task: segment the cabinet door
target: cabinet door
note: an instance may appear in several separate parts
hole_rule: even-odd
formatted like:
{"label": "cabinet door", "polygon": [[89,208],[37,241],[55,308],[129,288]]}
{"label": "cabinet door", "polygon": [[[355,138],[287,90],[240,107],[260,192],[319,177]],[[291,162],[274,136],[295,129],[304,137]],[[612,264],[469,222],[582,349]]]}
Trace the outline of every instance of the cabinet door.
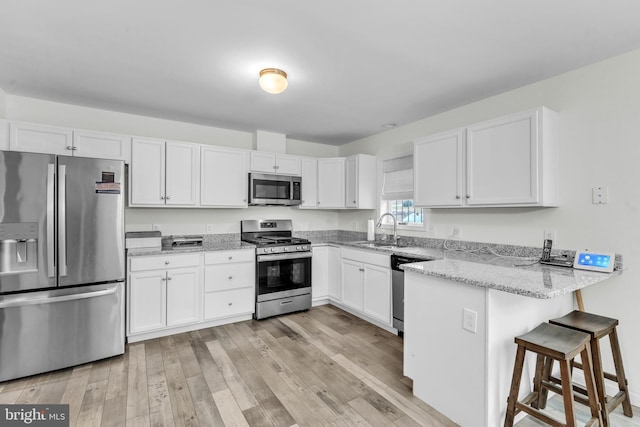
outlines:
{"label": "cabinet door", "polygon": [[467,165],[466,188],[467,205],[518,204],[528,204],[537,203],[539,199],[538,182],[538,139],[537,110],[481,123],[467,128],[466,143],[466,161]]}
{"label": "cabinet door", "polygon": [[195,206],[197,203],[197,198],[199,186],[199,148],[198,144],[178,142],[166,142],[166,205],[184,205]]}
{"label": "cabinet door", "polygon": [[201,146],[201,197],[200,202],[201,206],[238,207],[247,207],[248,179],[248,151]]}
{"label": "cabinet door", "polygon": [[93,132],[81,130],[83,131],[73,131],[73,147],[74,145],[73,156],[108,159],[122,160],[129,164],[131,153],[131,137],[123,135]]}
{"label": "cabinet door", "polygon": [[369,316],[387,325],[391,325],[391,269],[367,264],[364,264],[364,312]]}
{"label": "cabinet door", "polygon": [[9,125],[7,121],[3,119],[0,119],[0,150],[8,150],[10,149],[9,144]]}
{"label": "cabinet door", "polygon": [[345,158],[326,158],[324,159],[318,159],[318,208],[323,208],[327,209],[336,208],[345,208]]}
{"label": "cabinet door", "polygon": [[165,205],[165,142],[161,140],[142,138],[133,138],[132,143],[132,152],[130,170],[130,205]]}
{"label": "cabinet door", "polygon": [[10,150],[72,156],[73,151],[72,140],[72,130],[67,128],[53,127],[27,123],[11,122],[9,126],[10,128],[10,137],[9,142]]}
{"label": "cabinet door", "polygon": [[200,320],[200,304],[202,293],[200,287],[199,272],[199,268],[184,268],[182,269],[173,269],[167,270],[166,292],[167,296],[166,322],[167,326],[174,326],[197,322]]}
{"label": "cabinet door", "polygon": [[346,158],[346,207],[354,208],[358,207],[358,156],[350,156]]}
{"label": "cabinet door", "polygon": [[276,171],[276,154],[270,152],[252,151],[250,157],[250,168],[252,172],[275,173]]}
{"label": "cabinet door", "polygon": [[276,174],[288,175],[301,176],[301,158],[298,156],[279,154],[276,157]]}
{"label": "cabinet door", "polygon": [[128,305],[129,323],[129,332],[132,334],[159,329],[165,327],[166,323],[166,289],[165,285],[166,277],[166,273],[163,269],[162,271],[148,271],[131,274],[128,286],[129,294]]}
{"label": "cabinet door", "polygon": [[343,259],[342,262],[342,304],[361,311],[363,310],[363,284],[364,270],[363,265],[364,264]]}
{"label": "cabinet door", "polygon": [[338,247],[328,247],[328,294],[330,298],[337,301],[341,301],[342,295],[342,286],[341,249]]}
{"label": "cabinet door", "polygon": [[329,267],[328,263],[329,251],[329,247],[325,246],[321,247],[313,247],[312,250],[313,254],[312,259],[312,300],[318,300],[327,298],[328,294],[329,278]]}
{"label": "cabinet door", "polygon": [[301,193],[302,199],[299,208],[317,208],[318,194],[317,196],[318,188],[317,189],[318,182],[317,170],[318,164],[317,159],[309,158],[303,158],[301,161]]}
{"label": "cabinet door", "polygon": [[457,130],[416,141],[414,145],[414,205],[427,207],[434,206],[462,206],[464,197],[462,192],[463,172],[463,130]]}

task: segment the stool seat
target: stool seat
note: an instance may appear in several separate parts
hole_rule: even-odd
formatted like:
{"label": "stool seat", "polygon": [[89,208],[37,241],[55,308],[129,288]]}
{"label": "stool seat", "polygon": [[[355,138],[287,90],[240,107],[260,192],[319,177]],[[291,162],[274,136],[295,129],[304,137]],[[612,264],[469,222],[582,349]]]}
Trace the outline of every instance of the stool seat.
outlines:
{"label": "stool seat", "polygon": [[588,333],[594,338],[598,339],[609,334],[611,330],[617,326],[619,322],[617,319],[610,318],[586,312],[576,310],[562,317],[549,320],[549,323]]}
{"label": "stool seat", "polygon": [[534,329],[526,333],[515,338],[516,344],[520,345],[531,351],[538,353],[543,348],[544,353],[556,359],[565,360],[574,358],[586,344],[590,342],[591,337],[587,333],[573,331],[569,329],[547,323],[543,323]]}
{"label": "stool seat", "polygon": [[[597,399],[595,381],[593,372],[590,346],[591,340],[590,334],[547,323],[542,323],[531,331],[515,337],[514,341],[518,345],[516,355],[504,426],[509,427],[513,426],[515,415],[522,411],[552,426],[559,427],[575,427],[576,421],[573,400],[571,364],[578,354],[583,361],[588,398],[591,417],[585,425],[590,426],[602,426],[602,418]],[[562,379],[562,392],[564,404],[566,423],[562,423],[549,415],[541,411],[539,404],[544,390],[543,373],[547,360],[554,360],[559,361]],[[533,392],[520,401],[518,398],[526,350],[537,354],[535,377],[533,383]]]}
{"label": "stool seat", "polygon": [[[617,406],[622,405],[624,416],[633,417],[633,412],[629,397],[629,393],[617,333],[618,320],[612,318],[576,310],[566,315],[549,321],[551,324],[563,327],[569,330],[583,332],[589,334],[591,338],[590,343],[598,400],[601,406],[603,422],[605,427],[610,425],[609,415]],[[615,369],[614,373],[604,372],[599,340],[605,336],[609,337],[610,345]],[[553,377],[550,372],[552,361],[547,361],[543,375],[545,384],[551,381],[557,384],[561,382]],[[618,392],[613,396],[607,396],[605,388],[605,379],[616,382],[618,387]],[[544,408],[546,401],[546,391],[542,390],[539,400],[539,407]],[[582,369],[583,365],[574,361],[573,366]],[[577,388],[580,393],[585,394],[585,389]]]}

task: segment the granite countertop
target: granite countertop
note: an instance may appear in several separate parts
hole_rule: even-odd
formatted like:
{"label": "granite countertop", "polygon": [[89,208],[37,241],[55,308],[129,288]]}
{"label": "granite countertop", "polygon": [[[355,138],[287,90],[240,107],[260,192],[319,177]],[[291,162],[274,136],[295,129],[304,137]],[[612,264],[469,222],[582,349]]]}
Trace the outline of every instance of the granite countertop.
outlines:
{"label": "granite countertop", "polygon": [[570,268],[541,265],[536,260],[511,257],[499,257],[487,255],[478,255],[455,251],[446,251],[440,259],[434,261],[406,264],[401,267],[404,271],[433,276],[478,286],[540,299],[552,298],[575,291],[622,274],[621,268],[611,273],[597,272]]}
{"label": "granite countertop", "polygon": [[202,246],[172,247],[150,248],[127,249],[127,255],[130,256],[162,255],[199,252],[220,251],[233,250],[254,249],[255,245],[239,241],[208,241],[204,240]]}
{"label": "granite countertop", "polygon": [[[360,233],[309,233],[297,236],[309,239],[313,246],[328,245],[338,246],[387,254],[396,254],[425,259],[430,261],[402,265],[402,269],[408,272],[443,278],[473,285],[540,299],[548,299],[584,288],[622,274],[622,257],[616,256],[616,268],[613,273],[604,273],[570,268],[541,265],[537,262],[539,249],[535,248],[487,244],[482,243],[473,245],[468,242],[456,242],[461,246],[454,249],[444,249],[442,243],[437,247],[426,247],[415,244],[408,238],[397,247],[367,246]],[[205,238],[202,246],[190,247],[166,247],[155,249],[144,248],[128,250],[128,256],[161,255],[197,252],[254,249],[255,245],[239,241],[239,235],[229,234],[221,240]],[[501,256],[493,254],[479,253],[478,248],[485,248],[491,245]],[[379,239],[376,243],[384,245]]]}

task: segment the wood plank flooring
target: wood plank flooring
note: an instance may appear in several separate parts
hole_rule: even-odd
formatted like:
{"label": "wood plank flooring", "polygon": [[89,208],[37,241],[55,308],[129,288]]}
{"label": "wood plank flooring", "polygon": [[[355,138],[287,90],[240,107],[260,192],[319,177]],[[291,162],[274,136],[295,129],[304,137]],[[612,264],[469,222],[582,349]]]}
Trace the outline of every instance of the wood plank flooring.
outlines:
{"label": "wood plank flooring", "polygon": [[[411,394],[411,380],[402,376],[402,340],[395,336],[333,306],[325,305],[304,312],[258,321],[247,321],[128,345],[124,355],[68,369],[8,382],[0,383],[0,403],[69,403],[71,426],[265,426],[451,426],[455,424]],[[620,426],[639,426],[637,415],[633,420],[620,416]],[[526,419],[518,423],[519,427],[539,426],[533,421]],[[548,406],[553,411],[562,406],[552,398]]]}

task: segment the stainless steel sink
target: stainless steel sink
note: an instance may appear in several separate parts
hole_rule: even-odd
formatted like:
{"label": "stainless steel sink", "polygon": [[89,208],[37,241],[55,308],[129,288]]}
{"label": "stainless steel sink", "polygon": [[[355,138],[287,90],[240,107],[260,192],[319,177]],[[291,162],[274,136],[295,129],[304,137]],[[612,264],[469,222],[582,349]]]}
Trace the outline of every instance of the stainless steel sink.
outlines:
{"label": "stainless steel sink", "polygon": [[382,249],[391,250],[396,250],[402,248],[402,246],[390,244],[386,242],[371,242],[368,241],[364,242],[355,242],[353,243],[361,247],[370,248]]}

